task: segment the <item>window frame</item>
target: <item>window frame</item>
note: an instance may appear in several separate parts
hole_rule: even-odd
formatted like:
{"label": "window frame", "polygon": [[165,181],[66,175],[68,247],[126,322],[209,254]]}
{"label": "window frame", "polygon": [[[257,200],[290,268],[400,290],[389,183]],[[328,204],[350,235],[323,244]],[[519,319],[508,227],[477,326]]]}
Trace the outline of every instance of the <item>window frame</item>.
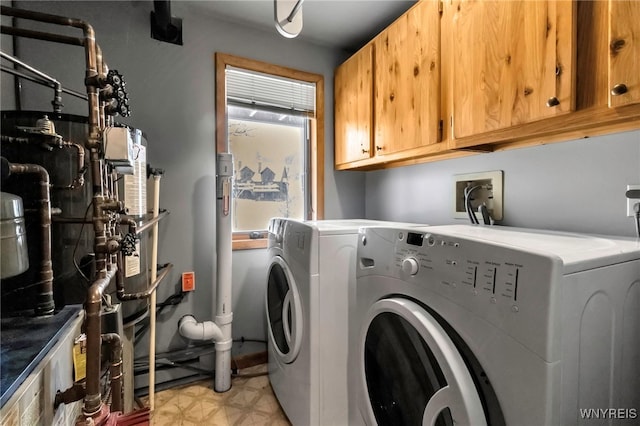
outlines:
{"label": "window frame", "polygon": [[[307,214],[306,220],[321,220],[324,216],[324,79],[323,75],[303,71],[224,53],[216,52],[214,56],[216,86],[215,90],[216,124],[216,153],[226,152],[228,145],[228,121],[226,91],[226,76],[225,71],[227,66],[313,83],[316,89],[316,115],[311,120],[309,143],[308,149],[310,170],[307,171],[310,178],[308,189],[310,193],[310,208]],[[267,230],[261,230],[262,238],[250,238],[250,232],[234,232],[232,238],[232,250],[238,250],[266,248],[268,239]]]}

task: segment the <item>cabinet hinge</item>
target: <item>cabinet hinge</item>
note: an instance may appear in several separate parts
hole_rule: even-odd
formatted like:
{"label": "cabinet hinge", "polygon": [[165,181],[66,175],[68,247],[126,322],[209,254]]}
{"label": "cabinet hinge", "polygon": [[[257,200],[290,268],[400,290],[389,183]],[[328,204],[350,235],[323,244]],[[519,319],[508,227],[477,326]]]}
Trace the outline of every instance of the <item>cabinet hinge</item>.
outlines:
{"label": "cabinet hinge", "polygon": [[438,11],[441,16],[443,13],[443,1],[439,1],[438,4]]}

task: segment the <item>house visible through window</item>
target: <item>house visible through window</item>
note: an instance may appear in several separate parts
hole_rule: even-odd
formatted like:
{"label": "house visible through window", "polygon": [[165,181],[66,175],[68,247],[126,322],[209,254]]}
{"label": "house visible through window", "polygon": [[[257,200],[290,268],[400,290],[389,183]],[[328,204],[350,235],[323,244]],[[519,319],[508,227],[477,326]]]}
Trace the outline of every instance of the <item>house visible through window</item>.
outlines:
{"label": "house visible through window", "polygon": [[323,76],[223,54],[216,54],[216,64],[217,150],[224,153],[226,149],[233,154],[234,168],[232,199],[232,225],[234,233],[234,249],[265,247],[268,222],[271,217],[283,217],[301,219],[322,219],[323,194]]}
{"label": "house visible through window", "polygon": [[303,220],[308,206],[305,195],[308,191],[306,184],[308,125],[309,120],[305,117],[240,106],[228,105],[228,130],[229,146],[234,159],[233,200],[233,231],[253,231],[266,229],[270,217],[284,217]]}

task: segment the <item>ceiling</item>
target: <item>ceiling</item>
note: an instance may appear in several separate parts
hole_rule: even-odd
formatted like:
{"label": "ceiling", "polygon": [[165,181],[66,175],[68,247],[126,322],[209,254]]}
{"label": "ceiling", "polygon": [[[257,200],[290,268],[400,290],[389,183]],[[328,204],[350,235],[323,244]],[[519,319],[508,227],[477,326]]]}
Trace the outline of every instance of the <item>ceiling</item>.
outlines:
{"label": "ceiling", "polygon": [[[417,0],[305,0],[302,6],[303,28],[298,38],[302,40],[328,46],[354,51],[360,48],[414,4]],[[214,1],[199,1],[192,3],[196,7],[203,8],[221,19],[277,33],[274,21],[274,0],[216,0]]]}

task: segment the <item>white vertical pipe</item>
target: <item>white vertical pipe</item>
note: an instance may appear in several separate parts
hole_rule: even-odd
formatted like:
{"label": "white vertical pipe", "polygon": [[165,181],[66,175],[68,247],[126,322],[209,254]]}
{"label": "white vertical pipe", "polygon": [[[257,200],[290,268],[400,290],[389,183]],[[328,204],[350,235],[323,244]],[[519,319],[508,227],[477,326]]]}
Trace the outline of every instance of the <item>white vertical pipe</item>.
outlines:
{"label": "white vertical pipe", "polygon": [[[155,400],[155,364],[156,358],[155,354],[156,346],[156,290],[151,293],[149,302],[150,316],[150,330],[149,353],[149,404],[150,412],[154,410]],[[158,221],[152,226],[152,246],[151,269],[151,276],[150,283],[154,283],[157,277],[157,259],[158,237]],[[154,183],[153,191],[153,219],[159,216],[159,203],[160,181],[161,175],[155,173],[153,176]]]}
{"label": "white vertical pipe", "polygon": [[216,353],[214,389],[218,392],[225,392],[231,388],[231,359],[232,331],[231,327],[232,317],[232,253],[231,190],[233,170],[233,161],[231,153],[218,153],[217,173],[218,177],[217,188],[217,205],[216,214],[217,218],[216,239],[217,257],[216,276],[217,280],[216,287],[216,312],[215,323],[219,326],[222,333],[222,339],[216,342]]}

